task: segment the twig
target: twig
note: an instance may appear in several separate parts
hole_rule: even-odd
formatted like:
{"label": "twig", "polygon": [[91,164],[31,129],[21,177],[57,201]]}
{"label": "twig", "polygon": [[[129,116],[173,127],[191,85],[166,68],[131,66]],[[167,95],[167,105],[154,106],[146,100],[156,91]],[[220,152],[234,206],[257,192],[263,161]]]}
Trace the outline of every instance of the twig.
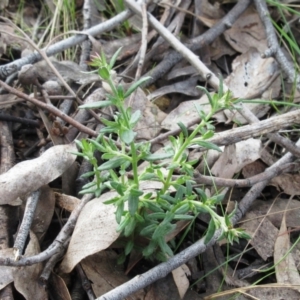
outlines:
{"label": "twig", "polygon": [[225,187],[239,187],[237,188],[246,187],[250,187],[259,182],[263,181],[268,180],[268,181],[277,176],[283,173],[294,171],[299,168],[299,165],[294,163],[287,163],[289,164],[279,166],[272,169],[269,169],[261,173],[251,177],[244,179],[231,179],[215,177],[202,175],[198,171],[194,172],[194,180],[198,183],[192,187],[202,186],[204,184],[209,185],[213,185]]}
{"label": "twig", "polygon": [[269,49],[266,50],[263,57],[267,57],[274,56],[277,61],[281,67],[281,68],[285,73],[287,75],[290,82],[296,82],[298,91],[300,88],[300,78],[297,74],[296,70],[291,62],[287,58],[279,45],[275,30],[272,24],[269,12],[265,1],[261,0],[254,0],[256,8],[260,17],[260,18],[264,25],[266,33]]}
{"label": "twig", "polygon": [[67,222],[51,245],[44,251],[34,256],[28,257],[23,257],[18,261],[13,260],[15,259],[9,258],[0,258],[0,265],[15,266],[23,266],[32,265],[44,261],[48,259],[57,253],[61,253],[61,248],[64,249],[64,245],[67,240],[71,235],[73,231],[77,221],[79,215],[84,206],[92,199],[92,194],[84,195],[78,206],[73,210]]}
{"label": "twig", "polygon": [[[189,49],[183,44],[171,33],[155,18],[149,13],[147,13],[149,22],[153,28],[157,30],[160,34],[162,36],[169,42],[171,46],[183,56],[186,60],[190,62],[203,77],[207,79],[207,80],[211,86],[218,90],[220,83],[219,78],[208,69],[200,60],[198,56],[197,56]],[[136,13],[141,15],[141,9],[137,3],[131,0],[125,0],[126,5]],[[224,91],[228,90],[224,84]]]}
{"label": "twig", "polygon": [[[205,45],[207,45],[211,43],[220,35],[226,30],[232,26],[232,25],[243,12],[244,12],[251,2],[250,0],[240,0],[228,13],[223,19],[203,34],[190,40],[185,44],[190,50],[195,51],[201,49]],[[183,58],[182,54],[175,51],[171,51],[170,53],[167,53],[166,58],[162,61],[154,68],[144,75],[153,77],[142,86],[148,86],[154,83],[158,79],[162,77],[167,72]]]}
{"label": "twig", "polygon": [[26,205],[24,213],[22,222],[17,234],[17,236],[13,247],[16,261],[20,259],[23,252],[26,240],[28,236],[29,232],[37,205],[41,193],[40,188],[39,190],[32,192],[28,198],[27,197]]}
{"label": "twig", "polygon": [[142,34],[141,45],[140,49],[138,53],[139,57],[138,67],[136,73],[135,80],[137,81],[140,77],[142,73],[142,69],[144,64],[145,56],[147,48],[147,36],[148,28],[147,11],[145,2],[142,2],[141,5],[141,11],[143,23],[142,30]]}
{"label": "twig", "polygon": [[[241,127],[236,128],[228,130],[223,132],[217,133],[211,138],[206,140],[217,145],[229,145],[250,138],[259,136],[263,134],[267,134],[271,132],[277,131],[285,127],[287,127],[299,122],[300,116],[300,109],[295,111],[289,112],[281,115],[264,120]],[[180,129],[176,129],[159,136],[151,140],[151,145],[164,139],[171,134],[176,134],[180,132]],[[299,153],[299,149],[290,142],[292,148],[297,150]],[[199,151],[203,151],[207,148],[198,147]]]}
{"label": "twig", "polygon": [[75,127],[79,130],[91,136],[96,137],[99,135],[94,131],[87,127],[81,124],[63,113],[58,109],[55,106],[44,103],[21,92],[7,85],[7,84],[0,80],[0,86],[1,86],[9,92],[34,104],[41,108],[45,109],[64,120],[65,121]]}
{"label": "twig", "polygon": [[[118,25],[123,22],[131,16],[132,12],[128,10],[122,12],[114,17],[106,21],[83,32],[85,34],[76,35],[72,37],[63,40],[51,46],[47,49],[46,53],[49,57],[53,55],[61,52],[73,46],[77,45],[81,43],[86,39],[87,35],[94,36],[103,32],[111,30]],[[5,78],[22,67],[24,65],[29,64],[33,64],[42,59],[41,55],[36,52],[23,58],[14,61],[8,64],[0,66],[0,78]]]}

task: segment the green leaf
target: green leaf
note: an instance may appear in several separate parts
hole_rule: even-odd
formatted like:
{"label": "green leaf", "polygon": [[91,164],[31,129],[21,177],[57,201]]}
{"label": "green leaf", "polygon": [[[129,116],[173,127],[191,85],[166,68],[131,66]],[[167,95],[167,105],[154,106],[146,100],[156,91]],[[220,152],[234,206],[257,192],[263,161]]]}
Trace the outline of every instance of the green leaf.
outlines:
{"label": "green leaf", "polygon": [[104,163],[99,167],[98,168],[99,171],[107,170],[119,167],[120,166],[128,161],[128,159],[124,157],[116,157]]}
{"label": "green leaf", "polygon": [[149,244],[145,249],[144,247],[143,253],[142,251],[144,257],[146,257],[146,258],[153,254],[153,253],[157,247],[157,245],[156,241],[151,240]]}
{"label": "green leaf", "polygon": [[123,185],[118,182],[113,181],[109,183],[111,184],[110,185],[117,191],[119,195],[123,196],[124,194],[123,189]]}
{"label": "green leaf", "polygon": [[113,198],[105,201],[102,203],[107,204],[113,204],[117,203],[120,199],[120,196],[117,196]]}
{"label": "green leaf", "polygon": [[202,135],[203,140],[209,139],[209,138],[213,137],[214,133],[215,132],[211,130],[207,130],[204,134],[205,135]]}
{"label": "green leaf", "polygon": [[86,173],[85,173],[80,176],[82,178],[88,178],[92,176],[93,175],[95,175],[95,171],[91,171]]}
{"label": "green leaf", "polygon": [[157,226],[157,224],[153,224],[149,225],[145,227],[140,231],[140,235],[150,237],[153,233],[155,230]]}
{"label": "green leaf", "polygon": [[216,228],[215,223],[213,219],[211,219],[207,230],[207,234],[206,232],[204,243],[207,244],[212,238],[216,230]]}
{"label": "green leaf", "polygon": [[162,160],[164,159],[173,157],[174,153],[155,153],[153,154],[148,155],[144,158],[147,162],[148,161],[152,162],[150,161]]}
{"label": "green leaf", "polygon": [[120,137],[123,142],[127,144],[129,144],[133,141],[136,134],[133,130],[129,129],[131,130],[127,130],[122,132],[121,133]]}
{"label": "green leaf", "polygon": [[136,219],[134,217],[130,217],[130,221],[129,222],[126,226],[124,230],[124,236],[126,237],[130,236],[133,232],[135,228],[136,224]]}
{"label": "green leaf", "polygon": [[100,69],[99,67],[98,73],[103,80],[108,80],[110,77],[110,73],[108,69],[106,68],[108,67],[101,67]]}
{"label": "green leaf", "polygon": [[164,219],[166,215],[166,213],[162,212],[154,212],[156,213],[152,213],[148,215],[148,219],[153,220]]}
{"label": "green leaf", "polygon": [[100,157],[104,160],[108,160],[113,158],[117,155],[116,154],[112,153],[105,153]]}
{"label": "green leaf", "polygon": [[83,146],[81,141],[77,140],[75,140],[75,142],[78,147],[78,148],[83,149]]}
{"label": "green leaf", "polygon": [[176,227],[176,226],[177,225],[168,223],[164,224],[163,221],[156,229],[152,236],[153,241],[154,240],[158,240],[161,237],[165,237],[168,233],[172,232]]}
{"label": "green leaf", "polygon": [[191,209],[190,208],[188,203],[182,203],[175,211],[175,213],[176,215],[180,214],[184,214],[189,213],[187,212]]}
{"label": "green leaf", "polygon": [[140,181],[144,181],[154,179],[158,178],[157,177],[155,174],[151,173],[145,173],[140,176]]}
{"label": "green leaf", "polygon": [[96,185],[97,183],[95,181],[91,181],[93,182],[90,182],[84,185],[82,188],[85,189],[89,188]]}
{"label": "green leaf", "polygon": [[132,94],[132,92],[133,92],[143,83],[150,79],[152,77],[143,77],[141,78],[136,82],[132,84],[126,92],[124,96],[126,98]]}
{"label": "green leaf", "polygon": [[118,204],[116,212],[116,220],[118,224],[120,224],[121,220],[124,210],[124,202],[122,202]]}
{"label": "green leaf", "polygon": [[103,152],[107,149],[106,148],[98,142],[94,140],[90,139],[89,140],[91,144],[93,144],[98,151]]}
{"label": "green leaf", "polygon": [[133,217],[137,211],[139,202],[139,196],[138,196],[130,191],[130,193],[128,199],[128,207],[130,215]]}
{"label": "green leaf", "polygon": [[105,54],[103,50],[101,49],[100,55],[101,57],[101,64],[102,66],[106,66],[107,64],[107,62]]}
{"label": "green leaf", "polygon": [[130,124],[133,126],[137,123],[141,115],[141,114],[140,110],[137,110],[131,115],[130,120]]}
{"label": "green leaf", "polygon": [[109,65],[109,66],[111,70],[114,66],[118,56],[119,56],[120,53],[122,49],[122,47],[120,47],[114,54],[111,59]]}
{"label": "green leaf", "polygon": [[150,199],[149,201],[144,201],[146,206],[153,212],[163,212],[163,209],[158,205],[154,202],[153,203]]}
{"label": "green leaf", "polygon": [[122,232],[124,229],[125,228],[127,227],[131,220],[132,219],[129,214],[127,214],[124,219],[123,219],[119,225],[116,230],[118,232]]}
{"label": "green leaf", "polygon": [[180,121],[180,122],[177,123],[177,124],[180,128],[183,133],[184,136],[187,137],[188,137],[188,130],[186,126]]}
{"label": "green leaf", "polygon": [[179,214],[180,215],[175,215],[174,220],[193,220],[195,217],[191,215]]}
{"label": "green leaf", "polygon": [[163,253],[167,255],[166,256],[172,257],[173,256],[173,252],[166,242],[164,238],[162,237],[161,236],[158,240],[158,243]]}
{"label": "green leaf", "polygon": [[194,139],[194,140],[191,141],[192,144],[196,144],[203,147],[207,149],[211,149],[215,150],[219,152],[222,152],[222,150],[216,145],[212,143],[207,141],[199,140]]}
{"label": "green leaf", "polygon": [[92,102],[94,103],[89,103],[79,106],[80,109],[84,109],[89,108],[87,109],[97,108],[101,108],[106,107],[112,105],[112,102],[108,100],[102,100],[104,101]]}
{"label": "green leaf", "polygon": [[124,251],[126,256],[127,254],[128,256],[129,252],[130,254],[134,246],[134,242],[131,240],[129,241],[128,241],[126,245]]}

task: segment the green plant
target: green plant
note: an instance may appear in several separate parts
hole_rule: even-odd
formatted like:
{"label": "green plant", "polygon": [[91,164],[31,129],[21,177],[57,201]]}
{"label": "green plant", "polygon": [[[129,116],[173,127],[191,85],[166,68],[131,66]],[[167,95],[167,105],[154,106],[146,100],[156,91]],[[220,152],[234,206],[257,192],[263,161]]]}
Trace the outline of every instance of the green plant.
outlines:
{"label": "green plant", "polygon": [[[125,99],[133,93],[141,83],[149,78],[143,78],[125,90],[122,85],[115,83],[112,69],[120,50],[118,50],[108,64],[103,53],[92,61],[91,65],[97,67],[99,76],[110,86],[111,93],[107,96],[107,100],[81,106],[81,108],[101,108],[112,104],[117,110],[112,121],[102,120],[106,127],[102,129],[96,141],[91,139],[76,142],[82,152],[77,154],[88,160],[93,166],[93,171],[83,176],[94,176],[94,181],[84,186],[82,193],[95,193],[98,197],[104,189],[115,190],[119,195],[105,203],[116,205],[116,219],[119,225],[118,229],[127,239],[123,259],[131,252],[136,243],[137,237],[144,237],[148,245],[141,250],[146,258],[154,257],[162,261],[173,255],[173,251],[166,241],[166,236],[175,229],[177,220],[194,220],[196,215],[200,213],[208,213],[212,217],[207,230],[205,241],[209,242],[216,230],[220,229],[230,243],[239,238],[248,236],[238,229],[233,229],[230,222],[231,215],[219,216],[216,212],[216,207],[221,201],[223,197],[219,195],[208,197],[202,189],[193,187],[194,161],[188,161],[187,149],[196,145],[210,149],[221,150],[216,146],[206,140],[214,135],[214,127],[210,119],[213,114],[221,108],[231,106],[231,96],[230,92],[223,93],[221,84],[218,94],[211,95],[207,93],[211,108],[211,112],[207,115],[197,106],[198,112],[202,120],[191,133],[182,122],[178,124],[182,131],[178,137],[170,137],[170,145],[164,148],[163,152],[151,154],[150,144],[146,142],[136,144],[134,128],[140,117],[140,111],[132,112],[131,108],[126,108],[124,104]],[[140,185],[147,180],[154,180],[160,182],[161,186],[160,190],[156,192],[144,192]],[[94,151],[100,151],[105,162],[98,167]],[[148,161],[148,166],[138,172],[138,164],[143,161]],[[120,138],[121,147],[117,147],[113,137]],[[175,177],[175,172],[181,174]],[[104,134],[110,134],[106,138]],[[132,172],[126,172],[129,168]]]}

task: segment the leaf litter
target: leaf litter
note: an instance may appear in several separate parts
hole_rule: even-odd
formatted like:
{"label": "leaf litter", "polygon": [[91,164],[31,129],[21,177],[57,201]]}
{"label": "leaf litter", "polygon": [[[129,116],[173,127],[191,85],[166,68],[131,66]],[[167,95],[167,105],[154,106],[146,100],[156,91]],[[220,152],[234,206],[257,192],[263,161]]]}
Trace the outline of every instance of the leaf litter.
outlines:
{"label": "leaf litter", "polygon": [[[65,211],[74,212],[80,205],[80,195],[76,193],[81,181],[80,175],[91,169],[82,162],[79,169],[74,165],[77,150],[72,142],[87,136],[78,123],[99,132],[102,125],[90,114],[78,108],[76,97],[83,99],[85,103],[104,100],[106,92],[101,88],[101,81],[98,75],[86,71],[82,68],[90,59],[90,55],[80,61],[80,52],[74,48],[75,56],[69,56],[67,52],[56,45],[57,40],[46,41],[46,32],[41,25],[40,16],[45,16],[45,10],[34,0],[34,10],[26,0],[22,15],[13,4],[4,1],[1,5],[1,16],[8,17],[23,29],[29,29],[30,37],[40,48],[49,47],[48,42],[58,47],[56,58],[51,58],[52,64],[64,80],[58,79],[45,60],[38,62],[30,57],[33,47],[17,35],[14,28],[2,20],[0,24],[0,78],[28,95],[33,90],[31,96],[61,109],[63,114],[56,116],[23,100],[20,94],[5,93],[2,85],[0,97],[1,124],[9,124],[14,140],[8,138],[1,125],[1,167],[3,171],[0,177],[0,202],[2,206],[8,205],[15,209],[23,203],[28,195],[40,188],[44,191],[40,198],[24,253],[24,257],[37,255],[54,240],[59,231],[54,224],[69,216]],[[185,22],[191,28],[182,27],[183,36],[177,36],[205,61],[213,74],[223,75],[224,82],[238,99],[266,99],[269,103],[243,103],[259,120],[287,112],[287,107],[283,108],[272,103],[273,99],[286,99],[291,102],[297,93],[285,76],[281,62],[272,57],[266,58],[262,55],[268,48],[268,36],[256,6],[251,6],[235,19],[231,27],[214,35],[213,30],[235,6],[221,2],[196,1],[195,15],[191,6],[186,9],[179,7],[185,5],[184,0],[182,4],[165,3],[158,9],[173,17],[185,16]],[[103,194],[100,198],[93,199],[82,209],[69,242],[65,244],[67,251],[53,266],[53,274],[46,277],[41,262],[29,266],[15,267],[0,266],[0,287],[9,291],[13,287],[26,299],[48,299],[48,293],[38,284],[41,274],[54,289],[59,288],[66,299],[70,296],[69,273],[79,276],[76,266],[81,266],[88,280],[93,281],[89,292],[100,298],[135,275],[143,273],[154,267],[155,263],[137,259],[131,265],[129,275],[125,275],[126,264],[116,267],[122,241],[117,231],[114,206],[103,204],[103,196],[107,200],[116,195]],[[299,230],[299,175],[295,172],[280,175],[272,179],[256,201],[246,206],[241,225],[252,237],[249,248],[243,248],[245,243],[229,245],[229,253],[241,253],[239,259],[227,262],[228,268],[240,270],[260,259],[267,262],[273,259],[276,277],[270,274],[264,287],[244,291],[260,299],[269,299],[268,293],[272,293],[272,299],[299,297],[299,281],[295,256],[296,250],[288,253],[295,240],[294,230]],[[178,122],[185,124],[198,116],[195,104],[199,104],[207,115],[210,111],[208,98],[196,85],[207,86],[213,92],[208,83],[209,79],[198,75],[197,69],[184,61],[172,63],[169,59],[177,56],[167,42],[159,37],[158,50],[151,52],[151,43],[145,58],[143,74],[150,73],[155,89],[138,89],[136,94],[127,100],[127,107],[141,111],[141,118],[137,125],[137,141],[150,141],[166,131],[178,130]],[[231,179],[252,176],[246,172],[252,164],[259,163],[261,172],[254,168],[251,175],[262,173],[266,167],[271,167],[261,149],[266,147],[276,162],[288,151],[280,144],[273,143],[270,135],[259,138],[252,138],[227,146],[210,160],[209,152],[196,156],[198,149],[188,149],[198,160],[198,169],[213,176]],[[123,45],[118,61],[118,74],[125,70],[124,65],[134,65],[133,60],[142,43],[141,23],[129,19],[124,31],[116,30],[110,37],[93,33],[88,39],[93,46],[92,55],[102,50],[109,55]],[[211,289],[209,283],[212,267],[198,262],[189,267],[189,263],[169,269],[166,274],[172,271],[178,291],[172,299],[199,299],[208,293],[216,293],[217,289]],[[32,64],[38,80],[38,86],[52,80],[65,90],[65,84],[71,86],[76,95],[59,92],[46,98],[42,90],[34,88],[34,82],[27,81],[20,85],[12,73],[27,63]],[[170,239],[177,242],[184,236],[183,242],[179,247],[179,252],[200,238],[206,229],[207,216],[200,214],[194,225],[197,230],[193,234],[188,222],[178,224],[177,229]],[[214,125],[219,132],[249,123],[249,119],[239,112],[239,104],[233,109],[221,111],[213,116]],[[164,280],[160,280],[127,299],[165,299]],[[220,277],[225,276],[227,285],[217,287],[229,291],[239,282],[234,273],[227,274],[223,266],[214,272]],[[246,192],[240,189],[224,190],[223,208],[230,204],[232,195],[236,195],[236,201],[240,202]],[[93,15],[105,22],[114,16],[102,13],[107,8],[103,2],[99,7],[94,8]],[[296,32],[293,12],[284,9],[284,16],[291,25],[285,32]],[[76,1],[76,12],[83,17],[85,8],[90,9],[88,1]],[[0,258],[13,257],[12,246],[7,242],[1,251]],[[193,44],[194,37],[201,34],[209,41],[203,44],[201,49]],[[150,181],[143,191],[153,193],[161,187]],[[111,118],[112,110],[106,108],[96,112],[100,117]],[[40,122],[38,130],[31,128],[25,121],[34,119]],[[283,135],[294,144],[297,137],[297,131]],[[280,192],[293,197],[285,208],[286,198],[277,198]],[[119,78],[126,86],[131,75],[132,71]],[[272,17],[279,19],[277,7],[269,7]],[[230,260],[225,246],[219,241],[225,260]],[[49,14],[57,9],[50,0],[44,4],[49,7]],[[155,4],[148,8],[158,20],[161,15],[154,10]],[[68,115],[77,122],[72,124],[64,121],[64,115]],[[54,191],[59,214],[54,215]],[[7,240],[12,239],[13,229],[9,228]],[[167,100],[167,106],[159,105],[164,96]],[[91,25],[85,24],[77,30],[88,29]],[[0,214],[0,223],[9,216]],[[7,161],[14,162],[8,168],[4,168]],[[215,194],[214,188],[209,189],[206,194]],[[166,28],[170,24],[172,17],[166,19]],[[249,277],[246,281],[250,286],[254,281]],[[194,287],[193,294],[188,291],[192,283]],[[140,172],[148,165],[144,164],[138,168]],[[249,250],[251,254],[242,256],[242,252]],[[63,195],[62,190],[68,190],[70,195]],[[240,292],[235,299],[244,299]],[[205,37],[207,31],[215,38]],[[278,282],[278,287],[274,289],[272,282]],[[168,145],[168,139],[163,139],[162,144]],[[22,51],[25,58],[18,61]],[[289,95],[284,85],[289,85]],[[201,7],[201,13],[196,11]]]}

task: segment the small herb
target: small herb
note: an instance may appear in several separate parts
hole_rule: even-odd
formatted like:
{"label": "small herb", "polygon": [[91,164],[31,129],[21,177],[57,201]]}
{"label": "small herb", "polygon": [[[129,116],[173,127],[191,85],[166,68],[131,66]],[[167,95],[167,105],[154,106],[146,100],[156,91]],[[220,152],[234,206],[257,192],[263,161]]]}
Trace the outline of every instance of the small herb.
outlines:
{"label": "small herb", "polygon": [[[92,61],[92,65],[98,68],[98,73],[101,78],[110,87],[111,93],[107,96],[107,100],[92,105],[84,105],[80,108],[103,107],[109,105],[115,106],[117,110],[112,121],[102,119],[106,127],[102,130],[96,140],[90,139],[76,142],[82,153],[77,153],[93,165],[93,171],[83,176],[94,176],[94,181],[83,187],[82,193],[94,193],[98,197],[104,189],[115,190],[119,195],[106,203],[116,205],[116,219],[119,225],[117,230],[128,239],[124,254],[119,258],[122,262],[125,256],[131,252],[135,245],[135,237],[142,236],[150,242],[141,250],[144,257],[164,260],[173,255],[173,251],[166,241],[166,236],[176,228],[175,220],[194,220],[196,215],[200,213],[208,213],[212,217],[207,230],[205,242],[209,242],[216,230],[220,229],[229,242],[237,241],[239,237],[245,238],[247,237],[242,231],[232,228],[230,221],[230,216],[219,216],[216,212],[216,207],[223,198],[217,195],[208,198],[202,189],[192,189],[195,161],[189,161],[186,152],[188,148],[194,145],[200,145],[206,148],[221,151],[217,146],[207,141],[214,133],[214,127],[210,120],[214,113],[221,108],[230,107],[232,99],[230,92],[223,93],[221,87],[218,94],[211,95],[205,90],[212,108],[210,113],[205,114],[199,105],[197,109],[202,120],[190,134],[184,123],[178,124],[182,130],[178,137],[170,137],[170,145],[166,147],[162,153],[151,153],[149,143],[136,143],[134,128],[141,115],[139,111],[132,113],[131,109],[125,108],[124,101],[129,96],[148,78],[142,78],[126,90],[114,81],[113,66],[119,52],[117,52],[108,64],[103,53]],[[156,180],[162,184],[162,188],[155,193],[144,192],[141,188],[141,183],[149,179]],[[98,167],[94,151],[100,151],[105,162]],[[143,161],[148,161],[148,166],[138,173],[138,165]],[[121,144],[120,150],[115,143],[111,135],[119,137]],[[175,171],[180,173],[180,177],[173,176]],[[131,171],[130,177],[126,171],[130,167]],[[109,134],[108,139],[104,139],[104,134]],[[172,192],[175,187],[176,193]]]}

